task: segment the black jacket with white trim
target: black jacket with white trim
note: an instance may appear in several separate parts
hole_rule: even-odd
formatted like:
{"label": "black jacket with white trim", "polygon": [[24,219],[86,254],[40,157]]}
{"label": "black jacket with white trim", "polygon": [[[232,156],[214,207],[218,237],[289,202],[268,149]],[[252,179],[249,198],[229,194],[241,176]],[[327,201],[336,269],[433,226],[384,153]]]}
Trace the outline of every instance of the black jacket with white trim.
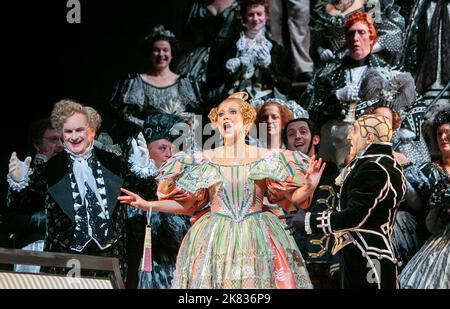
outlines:
{"label": "black jacket with white trim", "polygon": [[387,258],[396,264],[396,258],[390,238],[394,224],[397,207],[404,198],[406,191],[406,186],[402,168],[394,159],[392,155],[392,148],[390,143],[373,143],[353,160],[347,168],[348,172],[343,180],[340,194],[339,211],[328,211],[316,213],[307,213],[305,225],[306,232],[332,234],[336,237],[333,253],[337,252],[349,244],[357,246],[364,257]]}

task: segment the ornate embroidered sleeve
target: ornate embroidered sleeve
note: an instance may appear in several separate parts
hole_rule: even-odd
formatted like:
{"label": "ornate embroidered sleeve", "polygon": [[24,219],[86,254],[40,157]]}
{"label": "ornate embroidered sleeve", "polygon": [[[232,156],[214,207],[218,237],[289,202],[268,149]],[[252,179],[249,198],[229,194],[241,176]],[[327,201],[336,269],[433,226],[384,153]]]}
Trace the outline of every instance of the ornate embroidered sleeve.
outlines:
{"label": "ornate embroidered sleeve", "polygon": [[427,163],[420,166],[414,164],[410,164],[404,168],[404,173],[405,177],[408,181],[413,187],[415,189],[422,195],[427,195],[428,192],[431,191],[433,184],[434,177],[431,177],[432,171],[432,163]]}
{"label": "ornate embroidered sleeve", "polygon": [[[296,209],[291,201],[291,197],[297,189],[305,185],[304,172],[306,171],[309,158],[300,152],[284,151],[282,153],[274,154],[262,161],[256,169],[259,175],[258,179],[266,179],[267,193],[267,197],[270,202],[277,204],[284,209],[288,211]],[[305,209],[309,207],[311,201],[311,197],[309,197],[298,206]],[[255,177],[255,171],[252,172],[252,177]]]}
{"label": "ornate embroidered sleeve", "polygon": [[208,202],[208,193],[206,189],[199,190],[193,194],[182,189],[176,185],[176,181],[170,179],[166,179],[159,182],[158,187],[158,192],[157,192],[159,200],[172,200],[176,201],[180,204],[185,208],[184,214],[192,215],[203,208]]}
{"label": "ornate embroidered sleeve", "polygon": [[[279,181],[268,179],[266,183],[267,185],[267,196],[269,201],[278,205],[287,211],[295,211],[296,209],[292,201],[292,196],[296,190],[304,186],[304,179],[303,174],[299,173],[293,176],[289,176],[283,181]],[[309,208],[311,201],[312,196],[308,196],[301,204],[297,206],[303,209]]]}
{"label": "ornate embroidered sleeve", "polygon": [[128,115],[133,114],[130,110],[130,107],[132,110],[143,104],[144,99],[143,92],[139,90],[140,86],[136,85],[139,79],[137,74],[130,74],[126,77],[118,81],[113,92],[110,102],[111,106],[117,115],[121,118],[127,120]]}
{"label": "ornate embroidered sleeve", "polygon": [[161,168],[157,180],[159,180],[157,193],[159,200],[175,200],[186,208],[185,214],[193,214],[202,209],[209,201],[208,189],[220,181],[220,177],[214,167],[208,164],[203,162],[200,153],[193,156],[182,153],[179,153],[166,162]]}

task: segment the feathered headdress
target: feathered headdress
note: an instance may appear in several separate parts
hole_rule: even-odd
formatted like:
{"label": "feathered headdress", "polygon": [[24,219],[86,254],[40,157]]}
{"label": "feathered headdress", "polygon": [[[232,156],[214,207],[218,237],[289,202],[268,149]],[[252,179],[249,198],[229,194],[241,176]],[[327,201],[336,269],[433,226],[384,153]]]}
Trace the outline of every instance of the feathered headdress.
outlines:
{"label": "feathered headdress", "polygon": [[379,106],[385,106],[393,109],[394,111],[399,112],[412,105],[416,98],[416,91],[413,76],[407,72],[401,72],[384,68],[370,68],[362,81],[359,92],[359,97],[364,101],[375,101],[370,105]]}

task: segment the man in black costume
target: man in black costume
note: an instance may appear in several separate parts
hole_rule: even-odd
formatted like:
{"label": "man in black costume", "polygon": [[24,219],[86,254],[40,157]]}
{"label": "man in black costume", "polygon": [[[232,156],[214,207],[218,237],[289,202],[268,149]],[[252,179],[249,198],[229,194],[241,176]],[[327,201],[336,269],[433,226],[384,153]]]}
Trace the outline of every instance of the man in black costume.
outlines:
{"label": "man in black costume", "polygon": [[342,288],[394,288],[398,287],[397,261],[390,238],[398,205],[405,197],[406,187],[402,169],[392,156],[392,146],[390,142],[392,135],[392,129],[390,121],[386,117],[371,115],[366,115],[357,119],[349,135],[351,146],[350,153],[355,155],[336,180],[341,187],[338,211],[308,212],[301,210],[294,214],[288,216],[288,228],[292,228],[311,234],[331,234],[336,238],[332,253],[340,252],[340,271]]}
{"label": "man in black costume", "polygon": [[[337,255],[331,255],[331,249],[333,246],[333,239],[331,235],[316,234],[306,235],[298,231],[293,235],[305,261],[310,277],[315,288],[333,288],[337,287],[336,277],[339,265],[339,259]],[[287,123],[283,132],[284,142],[287,149],[294,151],[300,151],[310,157],[317,155],[320,140],[320,135],[315,125],[310,119],[304,118],[299,118],[291,120]],[[311,204],[307,211],[317,212],[336,209],[338,199],[337,197],[338,188],[335,184],[335,178],[339,175],[339,171],[336,165],[331,162],[326,162],[326,166],[319,183],[314,193]]]}
{"label": "man in black costume", "polygon": [[[30,169],[30,157],[20,162],[15,152],[11,156],[7,178],[11,200],[15,201],[37,193],[45,197],[46,230],[44,251],[92,255],[118,258],[122,275],[125,279],[126,269],[126,260],[124,218],[123,207],[118,203],[117,198],[125,177],[134,177],[144,181],[157,172],[156,166],[150,161],[147,146],[142,134],[132,141],[132,152],[129,159],[131,169],[123,168],[119,156],[94,147],[94,139],[101,125],[101,117],[94,109],[70,100],[63,100],[55,104],[51,117],[52,125],[63,137],[64,150],[50,159],[42,169]],[[104,274],[96,271],[87,271],[86,276],[104,276]],[[45,271],[58,273],[62,270],[52,268]]]}

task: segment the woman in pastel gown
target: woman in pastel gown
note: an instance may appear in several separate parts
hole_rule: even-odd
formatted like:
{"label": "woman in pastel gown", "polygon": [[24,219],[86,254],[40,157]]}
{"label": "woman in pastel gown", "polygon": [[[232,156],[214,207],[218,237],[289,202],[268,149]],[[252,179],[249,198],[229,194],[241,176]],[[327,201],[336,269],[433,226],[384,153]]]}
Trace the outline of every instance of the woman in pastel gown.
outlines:
{"label": "woman in pastel gown", "polygon": [[272,213],[262,211],[264,196],[288,211],[296,209],[296,204],[309,203],[325,166],[321,159],[309,158],[301,153],[284,150],[271,150],[249,146],[245,142],[245,137],[255,118],[255,111],[245,100],[249,96],[245,93],[236,93],[227,98],[216,108],[212,109],[209,115],[213,125],[217,127],[224,141],[224,146],[191,155],[179,153],[165,163],[160,169],[158,191],[159,201],[147,201],[134,193],[122,188],[124,195],[119,198],[120,202],[145,210],[151,208],[156,211],[183,214],[195,214],[210,202],[210,208],[193,225],[183,240],[178,255],[175,274],[172,283],[172,288],[313,288],[302,257],[292,236],[286,231],[283,222]]}

